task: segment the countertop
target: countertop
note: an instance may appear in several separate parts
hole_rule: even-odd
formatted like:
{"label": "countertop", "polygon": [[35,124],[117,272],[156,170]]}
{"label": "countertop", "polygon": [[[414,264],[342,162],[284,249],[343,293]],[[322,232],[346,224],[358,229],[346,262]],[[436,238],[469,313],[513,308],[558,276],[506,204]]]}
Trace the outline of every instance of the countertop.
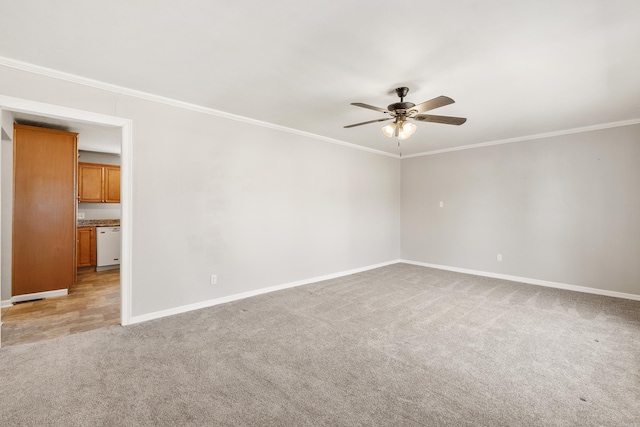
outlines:
{"label": "countertop", "polygon": [[120,219],[81,219],[77,221],[77,227],[90,227],[111,226],[120,226]]}

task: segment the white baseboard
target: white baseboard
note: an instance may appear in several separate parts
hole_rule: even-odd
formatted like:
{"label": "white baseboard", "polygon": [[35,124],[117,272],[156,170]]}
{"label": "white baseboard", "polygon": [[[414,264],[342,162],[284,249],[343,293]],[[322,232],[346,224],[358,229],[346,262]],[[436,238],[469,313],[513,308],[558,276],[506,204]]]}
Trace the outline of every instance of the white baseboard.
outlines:
{"label": "white baseboard", "polygon": [[250,291],[196,303],[131,317],[129,324],[133,324],[200,309],[230,302],[263,294],[304,285],[349,275],[398,263],[400,259],[386,262],[332,274],[302,280]]}
{"label": "white baseboard", "polygon": [[43,292],[27,294],[15,296],[11,297],[11,303],[40,299],[46,298],[50,298],[60,296],[65,296],[69,293],[67,289],[62,289],[58,290],[48,291]]}
{"label": "white baseboard", "polygon": [[4,300],[0,301],[0,308],[2,308],[9,307],[13,305],[11,301],[12,300]]}
{"label": "white baseboard", "polygon": [[587,287],[542,280],[522,277],[469,269],[453,267],[401,259],[399,262],[415,265],[451,271],[481,276],[494,278],[529,284],[579,292],[594,294],[600,295],[640,301],[640,295],[619,292]]}

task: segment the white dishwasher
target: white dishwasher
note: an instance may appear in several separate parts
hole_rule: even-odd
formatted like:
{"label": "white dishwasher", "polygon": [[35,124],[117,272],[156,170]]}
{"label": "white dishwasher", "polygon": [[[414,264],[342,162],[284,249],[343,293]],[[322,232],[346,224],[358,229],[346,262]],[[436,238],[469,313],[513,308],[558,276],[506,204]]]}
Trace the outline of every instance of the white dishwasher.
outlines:
{"label": "white dishwasher", "polygon": [[119,226],[104,227],[96,227],[97,262],[96,271],[100,271],[119,268],[120,263],[121,243],[121,235]]}

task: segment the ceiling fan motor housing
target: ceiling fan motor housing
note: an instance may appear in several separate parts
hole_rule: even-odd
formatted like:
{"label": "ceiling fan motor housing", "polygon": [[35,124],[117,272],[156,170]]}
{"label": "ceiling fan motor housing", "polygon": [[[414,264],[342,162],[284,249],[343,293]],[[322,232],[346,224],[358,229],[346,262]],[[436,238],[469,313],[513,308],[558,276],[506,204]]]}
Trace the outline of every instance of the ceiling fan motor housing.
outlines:
{"label": "ceiling fan motor housing", "polygon": [[411,108],[415,107],[415,104],[410,102],[404,102],[404,97],[408,94],[409,90],[407,87],[400,87],[395,89],[396,93],[400,98],[400,102],[395,103],[391,104],[387,108],[392,115],[396,116],[406,114]]}
{"label": "ceiling fan motor housing", "polygon": [[[406,111],[411,109],[411,108],[415,107],[415,104],[410,102],[397,102],[399,103],[394,103],[389,105],[387,108],[391,113],[395,112],[397,113],[406,112]],[[397,111],[399,110],[405,110],[403,111]]]}

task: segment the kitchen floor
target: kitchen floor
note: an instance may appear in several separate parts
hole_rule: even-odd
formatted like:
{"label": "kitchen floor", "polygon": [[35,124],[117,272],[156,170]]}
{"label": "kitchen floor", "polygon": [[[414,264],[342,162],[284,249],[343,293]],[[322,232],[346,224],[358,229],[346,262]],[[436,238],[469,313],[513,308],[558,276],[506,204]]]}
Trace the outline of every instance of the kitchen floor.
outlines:
{"label": "kitchen floor", "polygon": [[71,287],[67,296],[57,297],[34,301],[19,303],[7,308],[2,308],[2,346],[9,346],[40,341],[91,330],[120,324],[120,269],[97,272],[88,271],[78,273],[76,285]]}

